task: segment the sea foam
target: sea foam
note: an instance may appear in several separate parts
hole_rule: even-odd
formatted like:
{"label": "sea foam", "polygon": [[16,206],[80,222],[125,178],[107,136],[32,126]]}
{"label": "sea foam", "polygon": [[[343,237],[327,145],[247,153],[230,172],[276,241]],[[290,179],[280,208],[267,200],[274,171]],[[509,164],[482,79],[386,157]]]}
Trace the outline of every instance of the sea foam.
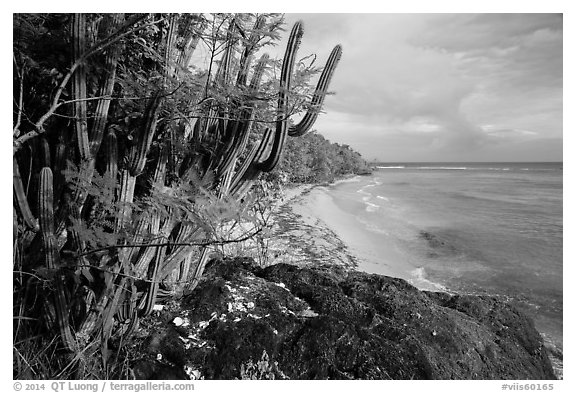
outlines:
{"label": "sea foam", "polygon": [[365,201],[366,206],[365,210],[368,212],[373,212],[377,211],[380,207],[379,205],[374,204],[367,201]]}
{"label": "sea foam", "polygon": [[433,282],[427,279],[427,275],[424,267],[419,267],[409,272],[412,278],[408,280],[410,283],[420,289],[424,290],[439,291],[446,292],[447,288],[441,284]]}

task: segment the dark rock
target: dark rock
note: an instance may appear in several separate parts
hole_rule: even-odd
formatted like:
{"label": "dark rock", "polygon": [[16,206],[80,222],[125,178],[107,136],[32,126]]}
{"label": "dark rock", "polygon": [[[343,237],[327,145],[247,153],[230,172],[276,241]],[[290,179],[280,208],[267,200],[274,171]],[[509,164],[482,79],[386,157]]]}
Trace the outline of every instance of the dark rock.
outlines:
{"label": "dark rock", "polygon": [[438,234],[434,234],[430,232],[422,230],[419,233],[420,238],[424,239],[432,250],[429,254],[429,256],[434,257],[438,257],[444,255],[456,254],[458,251],[454,245],[450,244],[445,240]]}
{"label": "dark rock", "polygon": [[[262,270],[250,260],[226,259],[211,262],[197,288],[181,302],[179,310],[171,310],[171,316],[182,315],[190,324],[176,329],[168,325],[158,337],[149,339],[146,345],[151,357],[157,353],[176,370],[196,370],[207,379],[263,378],[322,379],[555,379],[546,351],[532,321],[503,300],[485,296],[469,296],[420,291],[404,280],[359,272],[335,266],[301,267],[280,263]],[[161,372],[152,369],[150,361],[141,363],[134,375],[150,377]]]}
{"label": "dark rock", "polygon": [[175,367],[171,365],[151,360],[143,360],[135,363],[133,369],[135,379],[142,380],[177,380],[188,379],[186,374],[182,368]]}

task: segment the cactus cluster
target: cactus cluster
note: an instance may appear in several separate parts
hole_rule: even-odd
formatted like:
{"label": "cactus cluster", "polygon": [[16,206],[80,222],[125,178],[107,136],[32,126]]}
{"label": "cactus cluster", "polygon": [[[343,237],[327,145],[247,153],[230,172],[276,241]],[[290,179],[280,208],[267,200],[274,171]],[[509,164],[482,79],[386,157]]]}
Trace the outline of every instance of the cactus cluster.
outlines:
{"label": "cactus cluster", "polygon": [[[145,184],[167,191],[177,183],[174,176],[185,182],[193,172],[201,179],[206,179],[205,188],[215,195],[241,201],[261,174],[272,171],[278,163],[287,137],[301,136],[311,128],[315,121],[342,51],[339,45],[334,48],[324,68],[306,114],[298,124],[290,124],[289,97],[298,48],[303,34],[302,22],[298,22],[292,27],[282,64],[274,126],[264,130],[256,141],[255,106],[236,97],[229,97],[224,104],[209,103],[191,109],[192,121],[167,121],[162,116],[166,97],[160,89],[150,92],[140,125],[129,147],[121,146],[115,128],[107,126],[117,67],[122,51],[121,44],[110,45],[105,54],[106,71],[101,79],[92,122],[88,121],[87,73],[83,61],[90,46],[86,14],[73,14],[70,27],[72,64],[80,63],[72,74],[70,90],[73,98],[74,133],[62,133],[53,147],[45,145],[45,139],[35,145],[43,161],[39,177],[37,219],[31,209],[18,162],[14,157],[14,204],[21,230],[20,237],[30,233],[24,246],[30,253],[40,245],[45,267],[56,272],[54,298],[46,309],[52,311],[54,319],[66,348],[75,351],[98,333],[107,338],[126,321],[132,330],[140,318],[150,313],[163,283],[165,293],[175,295],[186,285],[195,285],[202,274],[209,255],[207,247],[196,245],[209,239],[203,227],[197,223],[179,220],[178,215],[166,216],[153,209],[139,215],[134,214],[133,207],[140,178],[148,177]],[[270,57],[265,54],[252,66],[265,21],[263,16],[256,18],[250,35],[238,41],[239,22],[230,19],[224,53],[210,83],[223,87],[232,86],[254,93],[259,90]],[[100,252],[86,255],[85,243],[77,225],[86,220],[86,211],[91,209],[94,215],[106,215],[88,203],[89,185],[98,169],[114,186],[114,203],[119,209],[115,217],[107,217],[112,232],[125,234],[118,243]],[[186,66],[190,61],[205,26],[201,19],[170,15],[164,44],[164,80],[187,78]],[[103,26],[105,36],[141,20],[133,17],[126,20],[123,14],[109,14]],[[74,187],[64,184],[63,168],[67,161],[76,161],[81,181]],[[177,136],[175,130],[181,130],[179,143],[189,147],[186,154],[177,153],[174,148]],[[80,311],[71,311],[70,298],[81,297],[83,304]],[[71,270],[82,275],[82,280],[72,280],[64,273]],[[185,22],[196,26],[186,29],[179,24]]]}

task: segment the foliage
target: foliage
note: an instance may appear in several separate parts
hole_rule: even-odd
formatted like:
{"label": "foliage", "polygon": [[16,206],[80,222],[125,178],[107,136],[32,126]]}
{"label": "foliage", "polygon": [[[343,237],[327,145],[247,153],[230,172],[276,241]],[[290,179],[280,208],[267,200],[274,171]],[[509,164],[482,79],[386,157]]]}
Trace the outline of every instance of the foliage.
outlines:
{"label": "foliage", "polygon": [[316,183],[331,182],[344,175],[353,174],[364,174],[370,172],[369,167],[360,154],[353,150],[347,145],[341,145],[337,143],[332,143],[316,132],[310,132],[299,138],[290,138],[286,146],[285,152],[275,174],[271,174],[271,177],[282,178],[283,182],[294,183]]}
{"label": "foliage", "polygon": [[[262,174],[274,170],[290,136],[300,136],[312,127],[341,54],[340,46],[334,47],[314,92],[308,82],[319,71],[312,64],[295,59],[302,34],[301,22],[292,27],[283,61],[274,61],[264,54],[255,62],[256,55],[279,38],[283,18],[276,14],[15,14],[13,18],[13,102],[14,276],[15,352],[25,364],[28,358],[18,349],[49,346],[65,356],[53,364],[66,365],[48,378],[67,376],[84,379],[87,368],[104,377],[111,372],[111,347],[118,353],[142,316],[146,316],[160,297],[174,297],[195,286],[214,247],[230,242],[239,242],[257,234],[265,224],[262,207],[249,192]],[[231,238],[223,229],[232,228],[239,222],[253,223],[251,230]],[[101,355],[99,367],[91,367],[85,353],[89,350]],[[289,117],[301,111],[308,111],[300,123],[292,124]]]}

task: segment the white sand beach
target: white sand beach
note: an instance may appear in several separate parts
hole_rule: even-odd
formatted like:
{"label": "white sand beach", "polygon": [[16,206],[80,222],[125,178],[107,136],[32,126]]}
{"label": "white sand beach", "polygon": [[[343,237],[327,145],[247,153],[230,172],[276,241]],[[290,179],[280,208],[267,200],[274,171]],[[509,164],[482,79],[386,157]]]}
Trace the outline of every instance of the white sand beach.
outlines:
{"label": "white sand beach", "polygon": [[347,251],[356,262],[356,269],[361,271],[405,279],[420,289],[431,290],[446,290],[443,286],[426,280],[418,266],[411,263],[409,256],[401,252],[393,242],[380,234],[363,231],[358,231],[358,222],[356,217],[341,210],[333,201],[326,187],[316,187],[301,197],[295,199],[290,205],[293,212],[303,223],[318,228],[323,227],[335,236],[345,245]]}

